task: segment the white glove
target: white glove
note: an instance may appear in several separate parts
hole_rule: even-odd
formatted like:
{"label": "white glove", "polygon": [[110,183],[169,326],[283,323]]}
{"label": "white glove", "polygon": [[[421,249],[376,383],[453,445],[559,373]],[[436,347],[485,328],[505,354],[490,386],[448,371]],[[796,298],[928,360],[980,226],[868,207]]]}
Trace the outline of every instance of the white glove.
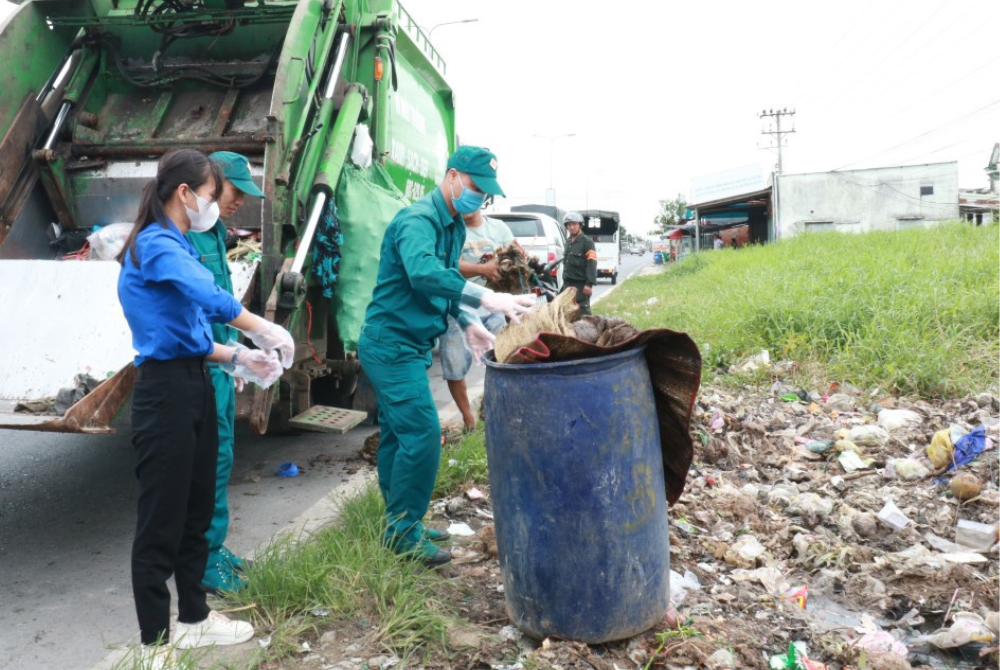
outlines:
{"label": "white glove", "polygon": [[488,311],[502,313],[515,323],[521,322],[519,316],[529,311],[536,303],[536,298],[533,294],[517,295],[488,291],[480,297],[480,306]]}
{"label": "white glove", "polygon": [[268,351],[277,351],[282,366],[287,369],[291,367],[294,358],[295,346],[294,340],[287,330],[277,324],[261,319],[260,325],[249,331],[242,331],[261,349]]}
{"label": "white glove", "polygon": [[283,369],[276,353],[272,351],[268,352],[258,349],[252,350],[239,343],[230,343],[229,346],[236,350],[236,364],[228,363],[220,366],[225,372],[237,379],[237,385],[241,379],[252,382],[263,388],[267,388],[274,384],[282,375]]}
{"label": "white glove", "polygon": [[466,347],[470,352],[475,362],[481,365],[483,357],[493,346],[496,337],[491,333],[480,323],[470,323],[464,331],[464,340]]}

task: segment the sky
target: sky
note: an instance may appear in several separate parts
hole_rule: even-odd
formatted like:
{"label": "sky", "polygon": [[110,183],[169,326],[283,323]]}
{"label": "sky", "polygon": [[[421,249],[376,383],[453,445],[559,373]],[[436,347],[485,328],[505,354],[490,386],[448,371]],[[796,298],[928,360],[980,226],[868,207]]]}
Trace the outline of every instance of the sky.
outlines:
{"label": "sky", "polygon": [[[583,3],[576,0],[403,0],[403,5],[428,32],[447,64],[447,78],[455,93],[460,142],[487,146],[498,155],[500,182],[508,196],[498,207],[545,202],[546,188],[555,187],[557,205],[564,209],[599,208],[620,211],[622,224],[634,233],[651,230],[660,199],[691,196],[691,179],[753,164],[770,174],[776,162],[767,125],[758,115],[763,109],[795,109],[795,116],[783,118],[796,132],[785,136],[783,166],[786,174],[958,160],[961,188],[987,187],[984,170],[994,143],[1000,140],[1000,56],[995,47],[1000,28],[1000,3],[995,0],[841,0],[835,4],[786,0],[678,2]],[[0,19],[11,5],[0,0]]]}
{"label": "sky", "polygon": [[[782,167],[790,173],[958,160],[961,188],[988,187],[983,169],[1000,134],[1000,56],[995,47],[1000,28],[1000,3],[995,0],[842,0],[838,2],[760,1],[585,3],[566,0],[463,0],[405,0],[403,4],[419,24],[433,30],[432,40],[447,62],[448,79],[456,93],[460,141],[488,146],[498,154],[500,180],[510,204],[543,203],[552,160],[557,205],[563,208],[600,208],[620,211],[622,224],[635,233],[651,228],[660,199],[689,196],[692,178],[758,163],[766,175],[774,169],[777,154],[764,149],[773,138],[760,133],[768,127],[757,115],[763,109],[792,108],[795,133],[787,135]],[[551,141],[534,136],[571,134]],[[436,25],[471,18],[473,23]]]}

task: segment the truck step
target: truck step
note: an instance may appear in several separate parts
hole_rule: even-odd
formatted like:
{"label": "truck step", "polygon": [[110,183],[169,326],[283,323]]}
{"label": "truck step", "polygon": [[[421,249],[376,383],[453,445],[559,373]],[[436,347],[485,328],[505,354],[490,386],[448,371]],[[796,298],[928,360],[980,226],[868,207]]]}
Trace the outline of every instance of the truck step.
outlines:
{"label": "truck step", "polygon": [[316,432],[333,433],[343,434],[360,424],[367,416],[366,412],[319,405],[315,405],[298,415],[292,418],[289,422],[290,427]]}

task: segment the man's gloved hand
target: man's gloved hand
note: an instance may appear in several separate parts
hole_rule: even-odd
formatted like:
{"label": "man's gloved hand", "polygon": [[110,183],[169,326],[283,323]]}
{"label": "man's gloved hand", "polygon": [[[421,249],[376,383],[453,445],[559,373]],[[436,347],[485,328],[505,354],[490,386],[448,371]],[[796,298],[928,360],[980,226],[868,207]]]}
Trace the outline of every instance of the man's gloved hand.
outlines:
{"label": "man's gloved hand", "polygon": [[279,325],[261,318],[258,325],[250,331],[243,331],[255,345],[266,351],[276,351],[280,358],[281,365],[285,368],[290,368],[293,362],[295,347],[294,340],[288,331]]}
{"label": "man's gloved hand", "polygon": [[491,312],[500,312],[516,323],[520,322],[519,316],[529,311],[536,303],[536,298],[533,294],[517,295],[488,291],[480,297],[480,306]]}
{"label": "man's gloved hand", "polygon": [[228,346],[236,351],[236,360],[235,365],[231,363],[222,364],[221,368],[227,373],[239,380],[244,380],[252,382],[263,388],[268,388],[280,378],[283,372],[283,367],[275,352],[266,352],[260,349],[252,350],[241,344],[231,342]]}
{"label": "man's gloved hand", "polygon": [[480,323],[471,323],[464,330],[465,345],[472,355],[475,362],[481,364],[484,355],[491,349],[496,338]]}

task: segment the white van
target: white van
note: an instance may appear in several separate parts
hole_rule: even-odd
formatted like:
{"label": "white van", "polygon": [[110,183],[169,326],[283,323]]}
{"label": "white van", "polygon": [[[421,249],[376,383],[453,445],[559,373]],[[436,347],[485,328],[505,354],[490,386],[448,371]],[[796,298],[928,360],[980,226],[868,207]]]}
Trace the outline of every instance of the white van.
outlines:
{"label": "white van", "polygon": [[599,210],[584,210],[580,212],[584,219],[582,232],[591,238],[594,242],[598,258],[597,271],[598,278],[609,278],[612,284],[616,284],[619,271],[621,253],[619,235],[619,214],[613,211]]}

